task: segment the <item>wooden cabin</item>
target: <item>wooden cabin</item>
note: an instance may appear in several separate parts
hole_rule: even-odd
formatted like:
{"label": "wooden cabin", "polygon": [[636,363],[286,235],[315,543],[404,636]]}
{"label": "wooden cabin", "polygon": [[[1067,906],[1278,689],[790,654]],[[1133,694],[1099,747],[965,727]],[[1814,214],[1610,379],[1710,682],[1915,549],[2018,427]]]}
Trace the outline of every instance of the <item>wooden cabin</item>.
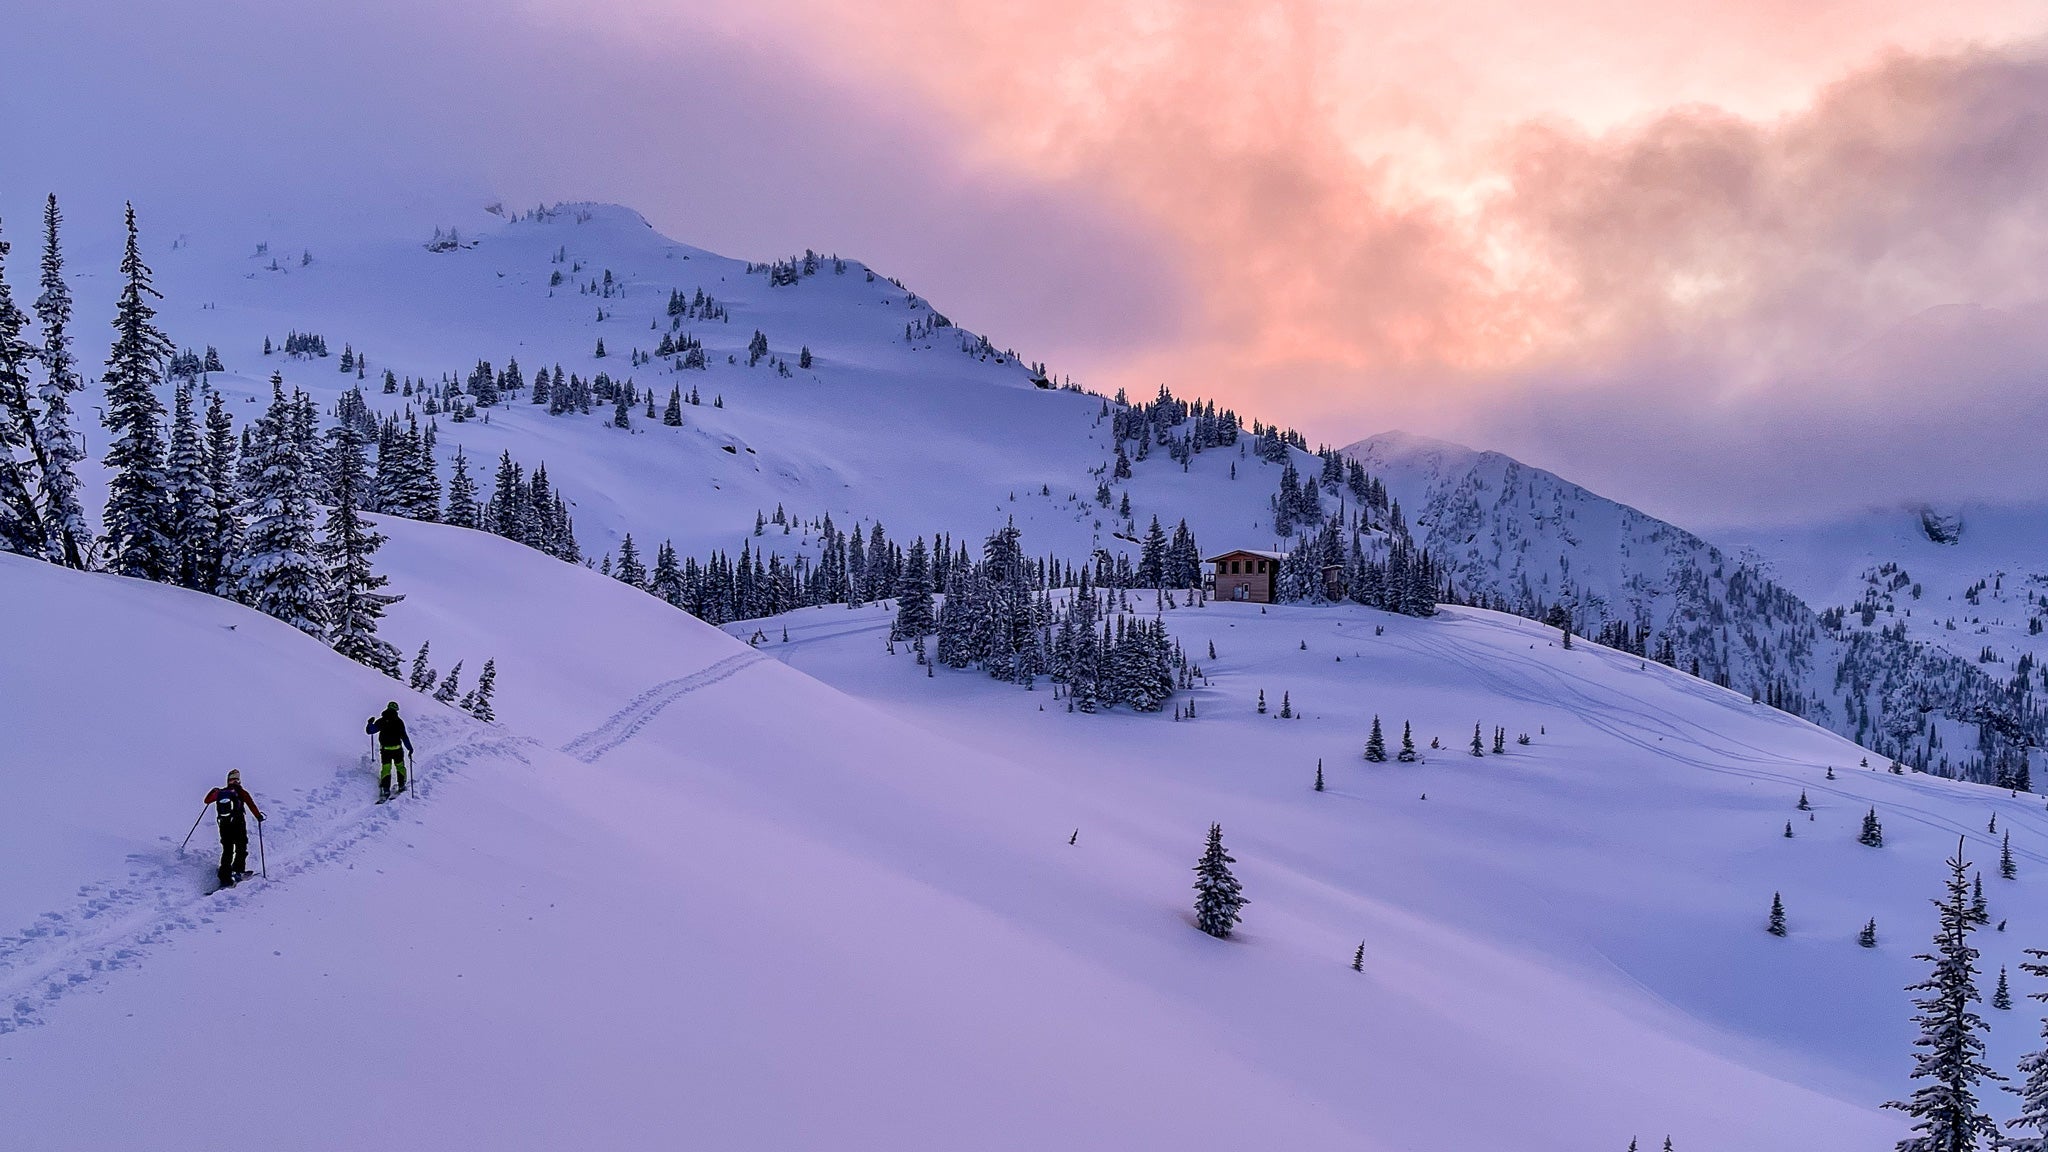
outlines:
{"label": "wooden cabin", "polygon": [[1214,566],[1212,576],[1212,594],[1216,599],[1241,601],[1266,604],[1275,602],[1276,582],[1284,554],[1276,551],[1248,550],[1232,550],[1204,561]]}

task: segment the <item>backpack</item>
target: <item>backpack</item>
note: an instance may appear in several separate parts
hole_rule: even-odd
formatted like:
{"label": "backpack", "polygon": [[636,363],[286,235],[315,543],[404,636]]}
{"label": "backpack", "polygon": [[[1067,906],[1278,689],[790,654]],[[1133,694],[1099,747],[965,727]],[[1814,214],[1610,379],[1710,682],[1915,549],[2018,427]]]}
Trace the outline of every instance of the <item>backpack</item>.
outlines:
{"label": "backpack", "polygon": [[215,803],[217,818],[222,823],[241,820],[242,816],[242,803],[243,795],[239,787],[229,786],[218,790]]}

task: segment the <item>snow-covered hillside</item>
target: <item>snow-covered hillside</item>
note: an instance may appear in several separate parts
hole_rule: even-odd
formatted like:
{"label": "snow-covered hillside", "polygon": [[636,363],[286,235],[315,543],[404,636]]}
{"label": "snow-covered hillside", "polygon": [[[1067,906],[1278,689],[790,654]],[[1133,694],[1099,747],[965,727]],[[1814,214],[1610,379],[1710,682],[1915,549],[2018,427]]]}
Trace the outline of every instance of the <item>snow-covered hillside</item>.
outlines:
{"label": "snow-covered hillside", "polygon": [[[898,540],[941,531],[976,538],[1012,517],[1046,552],[1085,560],[1097,547],[1121,554],[1151,515],[1188,520],[1200,538],[1248,533],[1269,544],[1272,476],[1231,485],[1223,453],[1197,458],[1188,475],[1162,458],[1159,483],[1138,490],[1129,521],[1092,500],[1114,456],[1101,397],[1035,385],[1032,367],[950,322],[929,303],[857,262],[822,256],[781,284],[771,264],[751,265],[667,239],[627,208],[572,204],[512,218],[482,214],[453,228],[459,242],[429,251],[429,236],[383,237],[304,248],[285,233],[187,239],[152,254],[166,298],[163,323],[181,347],[216,347],[225,370],[207,378],[233,396],[268,398],[271,371],[328,406],[359,385],[378,414],[410,414],[437,425],[441,470],[461,448],[485,479],[503,450],[528,467],[544,464],[570,503],[584,552],[598,558],[631,531],[645,550],[668,538],[687,556],[740,548],[764,513],[811,522],[829,513],[842,529],[879,519]],[[656,395],[656,417],[636,404],[627,430],[611,426],[613,405],[552,416],[525,391],[467,423],[426,416],[423,398],[381,392],[385,372],[421,382],[466,381],[480,360],[501,373],[516,359],[524,379],[557,368],[588,381],[600,373]],[[703,343],[704,368],[677,368],[681,353],[635,363],[683,336]],[[816,548],[800,531],[776,528],[753,545],[793,556]],[[319,335],[329,355],[293,358],[282,350],[289,333]],[[679,427],[662,423],[671,389],[698,396]],[[711,297],[715,307],[670,315],[670,292]],[[759,331],[770,353],[750,367],[748,346]],[[340,371],[343,350],[367,357],[367,369]],[[77,293],[91,299],[95,281],[81,275]],[[1179,499],[1196,483],[1200,499]]]}
{"label": "snow-covered hillside", "polygon": [[1874,510],[1816,525],[1722,532],[1729,546],[1820,609],[1842,608],[1845,627],[1879,631],[1904,627],[1908,637],[1942,647],[1966,659],[2005,665],[1992,674],[2007,676],[2022,657],[2031,656],[2038,667],[2048,648],[2048,507],[1981,505],[1938,509],[1926,507]]}
{"label": "snow-covered hillside", "polygon": [[[1730,553],[1687,531],[1496,452],[1485,452],[1395,432],[1371,438],[1343,450],[1366,466],[1404,506],[1433,555],[1450,570],[1461,595],[1534,617],[1563,612],[1579,629],[1666,660],[1833,728],[1882,753],[1937,772],[1990,776],[2031,753],[2011,739],[1980,747],[1980,726],[2027,734],[2038,744],[2048,720],[2027,693],[2013,692],[2008,671],[1984,666],[1954,643],[1931,643],[1930,629],[1900,634],[1888,618],[1855,628],[1778,583],[1761,547]],[[1840,549],[1807,548],[1802,540],[1779,548],[1804,574],[1840,571]],[[1799,590],[1840,589],[1839,580],[1808,575]],[[2000,621],[2012,629],[2026,626],[2018,603]],[[2042,590],[2017,580],[2009,595],[2021,599]],[[1965,615],[1963,586],[1946,615]]]}
{"label": "snow-covered hillside", "polygon": [[[1289,547],[1272,514],[1283,457],[1314,478],[1318,462],[1299,448],[1265,458],[1242,436],[1216,450],[1176,453],[1163,426],[1120,440],[1113,410],[1098,397],[1050,386],[1018,357],[949,322],[928,303],[857,262],[813,254],[753,265],[665,239],[627,208],[569,204],[521,214],[486,213],[434,236],[324,241],[318,251],[287,236],[182,239],[161,257],[168,326],[184,346],[218,348],[225,371],[206,374],[210,385],[252,404],[267,397],[270,371],[332,405],[359,386],[372,416],[404,415],[429,427],[444,480],[458,451],[486,483],[501,452],[527,468],[544,466],[572,516],[584,558],[609,558],[632,533],[643,559],[670,540],[686,560],[736,554],[815,560],[828,514],[836,534],[886,525],[895,543],[942,532],[966,542],[1014,520],[1036,554],[1076,562],[1104,555],[1132,560],[1149,519],[1187,523],[1204,549]],[[1562,607],[1582,630],[1621,629],[1648,653],[1848,734],[1878,751],[1937,771],[1979,773],[2022,754],[2013,747],[1976,748],[1978,723],[1991,712],[2038,733],[2048,721],[1980,668],[1981,646],[1922,653],[1874,627],[1850,638],[1764,574],[1694,535],[1503,456],[1391,433],[1347,448],[1400,501],[1462,596],[1538,617]],[[446,411],[445,386],[470,391],[480,361],[501,379],[515,360],[524,381],[565,368],[570,380],[630,383],[635,398],[621,426],[601,395],[589,413],[531,402],[534,386],[459,422]],[[285,337],[312,333],[330,355],[287,356]],[[666,422],[670,392],[698,399]]]}
{"label": "snow-covered hillside", "polygon": [[[1990,962],[2010,965],[2048,922],[2048,841],[2036,805],[1969,785],[1855,769],[1853,745],[1746,698],[1596,646],[1562,651],[1540,625],[1464,608],[1422,621],[1358,608],[1179,607],[1163,614],[1174,636],[1207,659],[1197,718],[1066,714],[1052,696],[885,654],[888,607],[805,609],[754,651],[621,584],[476,532],[388,520],[394,638],[500,666],[503,723],[490,727],[400,691],[422,734],[420,795],[376,808],[359,724],[393,689],[294,631],[235,606],[175,590],[0,557],[0,580],[34,634],[0,654],[7,697],[36,700],[14,735],[48,770],[9,778],[44,828],[0,845],[9,886],[0,1077],[10,1140],[34,1148],[211,1147],[189,1107],[232,1067],[239,1121],[276,1147],[667,1145],[814,1148],[1293,1146],[1575,1149],[1673,1133],[1677,1147],[1852,1148],[1882,1142],[1901,1126],[1873,1105],[1898,1089],[1910,1036],[1900,986],[1916,974],[1939,857],[1965,834],[1980,865],[1997,859],[1987,819],[2013,832],[2020,879],[1991,881]],[[208,827],[181,860],[176,839],[223,766],[240,766],[266,806],[270,879],[207,898]],[[1188,870],[1208,822],[1220,821],[1253,903],[1238,938],[1215,942],[1188,925]],[[1371,716],[1413,725],[1423,762],[1366,764],[1359,754]],[[2021,1013],[1997,1014],[1993,1056],[2009,1064],[2033,1032]],[[1472,725],[1509,730],[1504,755],[1468,755]],[[1772,892],[1784,893],[1791,936],[1761,931]],[[1856,845],[1859,818],[1876,806],[1887,847]],[[1874,916],[1882,946],[1858,949],[1855,931]]]}

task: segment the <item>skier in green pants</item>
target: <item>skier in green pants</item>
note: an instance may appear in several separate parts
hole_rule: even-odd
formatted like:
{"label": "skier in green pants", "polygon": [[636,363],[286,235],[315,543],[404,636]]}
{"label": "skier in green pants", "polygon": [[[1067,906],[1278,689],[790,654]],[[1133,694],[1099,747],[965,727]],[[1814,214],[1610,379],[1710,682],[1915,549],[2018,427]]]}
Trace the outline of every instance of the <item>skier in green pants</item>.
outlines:
{"label": "skier in green pants", "polygon": [[365,732],[377,736],[380,756],[380,803],[392,796],[392,776],[395,768],[397,779],[396,792],[402,794],[407,788],[406,760],[412,750],[412,743],[400,716],[397,701],[389,702],[381,715],[368,719]]}

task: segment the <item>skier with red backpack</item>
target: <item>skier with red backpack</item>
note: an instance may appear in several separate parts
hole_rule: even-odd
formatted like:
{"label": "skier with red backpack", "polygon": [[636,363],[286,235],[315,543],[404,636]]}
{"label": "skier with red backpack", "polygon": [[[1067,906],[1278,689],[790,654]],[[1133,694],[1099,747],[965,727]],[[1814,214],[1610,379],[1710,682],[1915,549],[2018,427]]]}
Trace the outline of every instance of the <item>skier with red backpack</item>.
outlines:
{"label": "skier with red backpack", "polygon": [[246,874],[248,832],[245,813],[252,813],[260,824],[265,818],[252,795],[243,788],[239,770],[230,770],[225,785],[209,790],[203,802],[214,807],[222,846],[221,858],[217,873],[220,887],[229,887]]}

